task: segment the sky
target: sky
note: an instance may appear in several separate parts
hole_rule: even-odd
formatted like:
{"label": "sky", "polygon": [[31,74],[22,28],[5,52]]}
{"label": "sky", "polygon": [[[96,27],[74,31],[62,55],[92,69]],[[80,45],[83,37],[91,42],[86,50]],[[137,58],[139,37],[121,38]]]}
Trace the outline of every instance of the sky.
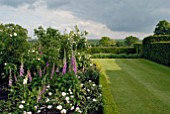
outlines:
{"label": "sky", "polygon": [[114,39],[123,39],[128,36],[135,36],[141,39],[147,36],[152,35],[157,23],[161,20],[166,20],[170,22],[170,0],[0,0],[0,23],[5,24],[10,23],[18,24],[27,29],[29,33],[28,34],[29,36],[34,37],[34,32],[32,31],[40,26],[45,28],[50,27],[54,28],[59,29],[62,34],[66,28],[67,31],[73,30],[75,25],[77,25],[81,31],[85,30],[89,33],[87,37],[89,39],[99,39],[103,36],[107,36]]}

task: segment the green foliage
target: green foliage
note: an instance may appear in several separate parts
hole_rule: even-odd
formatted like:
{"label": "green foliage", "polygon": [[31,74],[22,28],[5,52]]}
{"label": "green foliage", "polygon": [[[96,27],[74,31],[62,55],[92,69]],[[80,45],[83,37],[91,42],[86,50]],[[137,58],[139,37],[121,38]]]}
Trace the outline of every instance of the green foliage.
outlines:
{"label": "green foliage", "polygon": [[157,24],[155,29],[154,32],[155,35],[166,35],[170,34],[170,23],[169,22],[165,20],[161,20],[161,22],[160,20],[158,24]]}
{"label": "green foliage", "polygon": [[125,45],[127,46],[131,46],[135,43],[139,41],[139,38],[133,36],[129,36],[125,38],[124,41]]}
{"label": "green foliage", "polygon": [[104,53],[100,53],[98,54],[94,54],[93,53],[92,58],[141,58],[142,56],[142,54],[110,54]]}
{"label": "green foliage", "polygon": [[170,54],[168,50],[169,48],[170,35],[153,35],[155,36],[150,36],[145,38],[143,41],[143,56],[148,59],[153,60],[160,63],[167,65],[170,65],[169,56]]}
{"label": "green foliage", "polygon": [[142,53],[143,45],[142,43],[134,43],[134,48],[136,53]]}
{"label": "green foliage", "polygon": [[28,44],[27,40],[28,38],[27,33],[28,31],[24,28],[20,27],[22,26],[11,24],[4,24],[6,25],[1,24],[0,27],[0,49],[1,57],[1,61],[3,61],[3,63],[17,63],[19,62],[21,58],[23,53],[28,49]]}
{"label": "green foliage", "polygon": [[99,53],[108,53],[121,54],[122,53],[131,54],[135,53],[135,52],[134,48],[124,47],[91,47],[93,48],[89,48],[88,53],[92,54]]}
{"label": "green foliage", "polygon": [[99,45],[104,47],[108,47],[116,45],[115,44],[115,40],[112,39],[106,36],[104,36],[100,39],[102,40],[99,40]]}

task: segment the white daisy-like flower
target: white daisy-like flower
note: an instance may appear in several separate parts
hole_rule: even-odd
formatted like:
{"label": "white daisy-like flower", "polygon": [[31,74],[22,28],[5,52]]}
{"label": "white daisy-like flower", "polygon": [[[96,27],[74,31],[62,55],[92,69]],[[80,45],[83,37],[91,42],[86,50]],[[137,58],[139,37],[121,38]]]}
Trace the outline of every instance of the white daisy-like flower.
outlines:
{"label": "white daisy-like flower", "polygon": [[69,97],[66,97],[65,100],[68,101],[69,99]]}
{"label": "white daisy-like flower", "polygon": [[61,107],[63,106],[59,105],[58,104],[57,109],[61,110],[63,108]]}
{"label": "white daisy-like flower", "polygon": [[66,111],[68,110],[65,109],[61,110],[61,112],[62,114],[66,114],[68,112]]}
{"label": "white daisy-like flower", "polygon": [[74,96],[72,95],[69,97],[74,98]]}
{"label": "white daisy-like flower", "polygon": [[50,85],[47,85],[47,88],[50,88]]}
{"label": "white daisy-like flower", "polygon": [[10,34],[10,37],[12,37],[12,34]]}
{"label": "white daisy-like flower", "polygon": [[65,101],[69,104],[71,102],[69,101]]}
{"label": "white daisy-like flower", "polygon": [[49,92],[48,95],[51,96],[52,94],[52,92]]}
{"label": "white daisy-like flower", "polygon": [[90,97],[87,97],[87,99],[90,99]]}
{"label": "white daisy-like flower", "polygon": [[69,89],[69,92],[71,92],[71,89]]}
{"label": "white daisy-like flower", "polygon": [[92,82],[90,79],[89,82]]}
{"label": "white daisy-like flower", "polygon": [[66,93],[64,92],[62,92],[62,96],[66,96]]}
{"label": "white daisy-like flower", "polygon": [[24,108],[24,105],[20,104],[22,105],[19,105],[19,108],[22,108],[20,109]]}
{"label": "white daisy-like flower", "polygon": [[52,108],[52,105],[48,105],[47,108],[50,109]]}
{"label": "white daisy-like flower", "polygon": [[97,85],[93,84],[91,85],[95,86]]}
{"label": "white daisy-like flower", "polygon": [[26,101],[22,101],[20,102],[24,104],[25,102]]}
{"label": "white daisy-like flower", "polygon": [[14,33],[14,36],[17,36],[17,33]]}
{"label": "white daisy-like flower", "polygon": [[4,63],[5,67],[7,64],[8,63]]}
{"label": "white daisy-like flower", "polygon": [[74,106],[72,106],[70,110],[73,110],[74,108]]}
{"label": "white daisy-like flower", "polygon": [[80,86],[83,87],[83,86],[82,82]]}
{"label": "white daisy-like flower", "polygon": [[36,59],[39,61],[40,61],[40,58]]}

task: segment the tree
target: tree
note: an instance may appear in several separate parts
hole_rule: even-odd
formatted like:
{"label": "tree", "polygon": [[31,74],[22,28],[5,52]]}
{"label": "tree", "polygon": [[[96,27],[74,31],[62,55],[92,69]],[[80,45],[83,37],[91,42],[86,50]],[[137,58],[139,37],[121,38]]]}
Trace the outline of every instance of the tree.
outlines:
{"label": "tree", "polygon": [[154,32],[155,35],[163,35],[170,34],[170,23],[168,21],[164,20],[161,21],[160,20],[158,24],[157,24],[155,29]]}
{"label": "tree", "polygon": [[127,46],[131,46],[139,40],[139,38],[133,36],[129,36],[125,38],[124,41],[125,45]]}
{"label": "tree", "polygon": [[115,40],[112,39],[106,36],[104,36],[100,39],[102,40],[99,40],[99,45],[102,46],[106,46],[106,47],[110,46],[114,46],[115,44]]}

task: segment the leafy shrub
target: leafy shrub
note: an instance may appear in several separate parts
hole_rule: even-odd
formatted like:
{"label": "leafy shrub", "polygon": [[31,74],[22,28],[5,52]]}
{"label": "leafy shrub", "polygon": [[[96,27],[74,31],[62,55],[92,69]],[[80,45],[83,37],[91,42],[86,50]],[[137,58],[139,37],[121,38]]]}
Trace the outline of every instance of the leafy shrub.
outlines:
{"label": "leafy shrub", "polygon": [[142,43],[137,43],[133,44],[134,46],[135,52],[138,53],[142,53],[143,45]]}

